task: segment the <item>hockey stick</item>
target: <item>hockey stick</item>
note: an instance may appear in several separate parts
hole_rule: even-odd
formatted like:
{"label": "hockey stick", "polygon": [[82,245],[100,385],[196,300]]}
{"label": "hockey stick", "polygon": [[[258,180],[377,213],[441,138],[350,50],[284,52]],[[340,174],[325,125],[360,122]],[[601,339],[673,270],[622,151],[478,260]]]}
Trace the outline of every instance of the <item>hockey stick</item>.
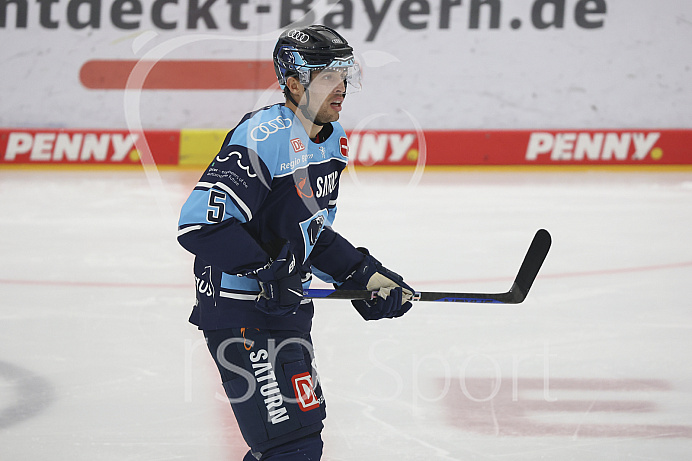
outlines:
{"label": "hockey stick", "polygon": [[[521,265],[518,273],[509,291],[504,293],[491,294],[487,293],[428,292],[415,292],[413,301],[455,302],[517,304],[524,301],[549,251],[552,240],[548,231],[540,228],[535,235]],[[374,299],[378,291],[358,290],[316,289],[308,289],[304,291],[304,296],[310,298],[347,299],[353,300],[358,299]]]}

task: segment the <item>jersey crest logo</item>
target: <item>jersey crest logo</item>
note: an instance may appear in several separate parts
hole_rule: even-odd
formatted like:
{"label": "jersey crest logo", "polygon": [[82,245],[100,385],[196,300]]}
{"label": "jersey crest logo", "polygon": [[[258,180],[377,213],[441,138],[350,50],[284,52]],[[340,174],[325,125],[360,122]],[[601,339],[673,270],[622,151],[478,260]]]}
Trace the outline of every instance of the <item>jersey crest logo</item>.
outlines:
{"label": "jersey crest logo", "polygon": [[323,227],[325,219],[323,215],[319,215],[314,219],[312,220],[308,226],[307,231],[307,235],[311,246],[315,245]]}
{"label": "jersey crest logo", "polygon": [[290,140],[290,142],[293,148],[294,152],[298,153],[306,149],[300,138],[295,138]]}
{"label": "jersey crest logo", "polygon": [[321,209],[311,217],[300,223],[301,230],[303,235],[305,255],[303,262],[305,262],[316,244],[322,231],[327,224],[328,226],[328,211],[325,209]]}

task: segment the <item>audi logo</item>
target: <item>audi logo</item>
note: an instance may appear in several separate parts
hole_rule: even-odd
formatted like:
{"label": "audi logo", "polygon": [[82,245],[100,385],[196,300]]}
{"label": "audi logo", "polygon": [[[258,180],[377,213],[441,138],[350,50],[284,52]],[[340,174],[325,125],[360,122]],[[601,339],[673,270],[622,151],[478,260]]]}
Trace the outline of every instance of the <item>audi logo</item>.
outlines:
{"label": "audi logo", "polygon": [[287,37],[291,38],[301,43],[305,43],[309,40],[309,36],[306,34],[298,30],[292,29],[287,33]]}
{"label": "audi logo", "polygon": [[272,134],[280,130],[291,128],[292,124],[291,119],[279,116],[274,119],[266,121],[253,128],[250,132],[250,137],[255,141],[264,141]]}

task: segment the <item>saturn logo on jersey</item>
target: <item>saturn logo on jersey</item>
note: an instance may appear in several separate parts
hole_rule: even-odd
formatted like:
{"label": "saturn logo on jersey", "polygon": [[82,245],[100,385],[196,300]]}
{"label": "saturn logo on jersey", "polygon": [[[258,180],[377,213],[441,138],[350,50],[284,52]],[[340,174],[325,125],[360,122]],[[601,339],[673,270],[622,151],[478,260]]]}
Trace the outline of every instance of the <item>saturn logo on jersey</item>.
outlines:
{"label": "saturn logo on jersey", "polygon": [[291,119],[281,116],[279,116],[273,119],[263,122],[257,126],[254,127],[250,132],[251,139],[258,142],[266,140],[270,135],[278,131],[290,128],[292,125]]}
{"label": "saturn logo on jersey", "polygon": [[296,176],[295,181],[295,185],[297,192],[298,196],[302,198],[313,198],[314,194],[309,181],[308,177],[301,178]]}
{"label": "saturn logo on jersey", "polygon": [[316,181],[317,193],[317,198],[325,197],[331,193],[337,188],[338,182],[339,172],[335,171],[324,176],[318,177]]}

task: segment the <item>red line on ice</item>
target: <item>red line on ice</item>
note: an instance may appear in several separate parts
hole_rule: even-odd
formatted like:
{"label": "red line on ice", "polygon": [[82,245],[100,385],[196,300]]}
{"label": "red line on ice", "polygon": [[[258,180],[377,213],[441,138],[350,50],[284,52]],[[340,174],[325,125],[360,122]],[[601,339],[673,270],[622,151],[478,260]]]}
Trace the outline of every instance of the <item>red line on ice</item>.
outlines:
{"label": "red line on ice", "polygon": [[[0,284],[13,285],[36,285],[59,286],[114,288],[155,288],[188,289],[192,283],[148,283],[126,282],[82,281],[52,280],[32,280],[10,279],[0,279]],[[539,273],[538,278],[553,278],[551,279],[582,277],[605,275],[613,275],[638,272],[647,272],[692,267],[692,261],[659,265],[643,266],[626,268],[554,273]],[[513,276],[481,278],[418,281],[410,282],[414,285],[429,285],[462,284],[478,282],[511,281]]]}

